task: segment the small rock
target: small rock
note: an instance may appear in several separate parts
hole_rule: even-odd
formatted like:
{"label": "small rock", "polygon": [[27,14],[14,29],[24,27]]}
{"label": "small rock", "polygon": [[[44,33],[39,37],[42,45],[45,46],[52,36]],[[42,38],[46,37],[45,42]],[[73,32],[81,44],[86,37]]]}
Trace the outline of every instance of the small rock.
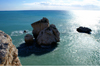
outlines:
{"label": "small rock", "polygon": [[26,45],[32,45],[34,41],[33,40],[33,36],[30,34],[26,34],[26,36],[24,38]]}
{"label": "small rock", "polygon": [[27,33],[26,29],[25,31],[24,29],[23,33]]}
{"label": "small rock", "polygon": [[90,28],[86,27],[80,27],[76,29],[78,30],[76,31],[86,33],[90,34],[92,30]]}

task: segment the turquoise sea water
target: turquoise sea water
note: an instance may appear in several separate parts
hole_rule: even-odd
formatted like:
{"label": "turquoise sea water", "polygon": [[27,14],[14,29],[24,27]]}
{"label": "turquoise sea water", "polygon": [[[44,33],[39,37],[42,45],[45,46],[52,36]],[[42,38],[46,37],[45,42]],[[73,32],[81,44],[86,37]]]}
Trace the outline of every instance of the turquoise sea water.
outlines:
{"label": "turquoise sea water", "polygon": [[[29,55],[19,55],[19,58],[23,66],[24,65],[100,65],[100,11],[96,11],[82,10],[70,11],[66,11],[48,10],[31,10],[27,11],[29,10],[25,11],[0,11],[0,30],[1,30],[10,35],[12,39],[13,43],[16,47],[18,47],[22,44],[24,43],[24,36],[27,35],[22,32],[25,30],[27,30],[29,34],[32,34],[32,30],[33,30],[31,26],[32,23],[37,21],[43,18],[43,17],[47,17],[49,19],[49,23],[51,24],[55,24],[60,33],[60,42],[58,42],[58,44],[56,48],[55,48],[51,51],[43,53],[38,55],[35,53],[30,53]],[[91,34],[79,33],[76,30],[79,26],[83,26],[88,27],[92,29],[92,33]],[[46,50],[48,49],[43,49]],[[42,48],[41,50],[43,50]],[[28,52],[26,53],[28,54]]]}

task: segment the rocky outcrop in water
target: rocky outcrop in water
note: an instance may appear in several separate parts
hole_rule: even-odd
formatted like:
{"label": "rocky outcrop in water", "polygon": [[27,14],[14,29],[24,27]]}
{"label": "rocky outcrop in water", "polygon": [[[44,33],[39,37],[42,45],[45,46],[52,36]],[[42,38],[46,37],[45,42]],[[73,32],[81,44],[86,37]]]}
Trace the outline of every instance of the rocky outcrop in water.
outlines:
{"label": "rocky outcrop in water", "polygon": [[60,34],[56,28],[55,25],[51,24],[53,25],[49,25],[51,26],[42,30],[41,31],[38,36],[37,39],[36,39],[38,44],[41,45],[50,45],[54,43],[61,41],[60,40],[59,36]]}
{"label": "rocky outcrop in water", "polygon": [[33,32],[32,32],[34,37],[35,37],[36,40],[38,45],[50,45],[60,41],[60,36],[59,38],[60,34],[55,25],[51,24],[50,26],[49,24],[49,20],[46,18],[44,18],[36,22],[31,24],[31,25],[33,28]]}
{"label": "rocky outcrop in water", "polygon": [[31,24],[31,26],[32,26],[34,30],[32,32],[34,37],[37,38],[38,34],[39,36],[40,31],[44,29],[45,28],[49,27],[49,20],[46,18],[44,18],[36,22]]}
{"label": "rocky outcrop in water", "polygon": [[12,44],[12,40],[10,36],[6,34],[2,31],[0,31],[0,66],[8,65],[7,66],[9,65],[12,66],[14,65],[19,66],[21,65],[20,61],[18,57],[18,51],[14,45]]}
{"label": "rocky outcrop in water", "polygon": [[27,33],[26,29],[25,31],[24,29],[23,33]]}
{"label": "rocky outcrop in water", "polygon": [[26,34],[26,36],[24,38],[26,45],[30,45],[33,44],[33,36],[30,34]]}
{"label": "rocky outcrop in water", "polygon": [[92,30],[90,28],[86,27],[83,27],[81,26],[75,30],[79,31],[78,32],[86,33],[90,34]]}

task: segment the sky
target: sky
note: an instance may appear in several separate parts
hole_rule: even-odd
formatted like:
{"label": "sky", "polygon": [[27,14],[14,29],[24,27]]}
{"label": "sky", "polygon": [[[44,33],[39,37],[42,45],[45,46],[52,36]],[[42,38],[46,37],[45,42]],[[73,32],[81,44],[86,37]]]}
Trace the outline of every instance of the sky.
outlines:
{"label": "sky", "polygon": [[100,10],[100,0],[0,0],[0,11],[7,10]]}

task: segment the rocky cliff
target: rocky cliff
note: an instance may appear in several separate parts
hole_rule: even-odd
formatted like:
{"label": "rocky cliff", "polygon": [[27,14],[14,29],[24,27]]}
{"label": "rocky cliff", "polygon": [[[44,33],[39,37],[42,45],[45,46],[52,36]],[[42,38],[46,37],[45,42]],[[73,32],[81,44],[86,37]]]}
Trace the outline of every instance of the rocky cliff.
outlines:
{"label": "rocky cliff", "polygon": [[12,40],[10,36],[6,34],[2,31],[0,31],[0,66],[8,65],[6,66],[11,65],[12,66],[13,65],[20,66],[21,65],[20,61],[18,57],[18,51],[14,45],[12,44]]}

